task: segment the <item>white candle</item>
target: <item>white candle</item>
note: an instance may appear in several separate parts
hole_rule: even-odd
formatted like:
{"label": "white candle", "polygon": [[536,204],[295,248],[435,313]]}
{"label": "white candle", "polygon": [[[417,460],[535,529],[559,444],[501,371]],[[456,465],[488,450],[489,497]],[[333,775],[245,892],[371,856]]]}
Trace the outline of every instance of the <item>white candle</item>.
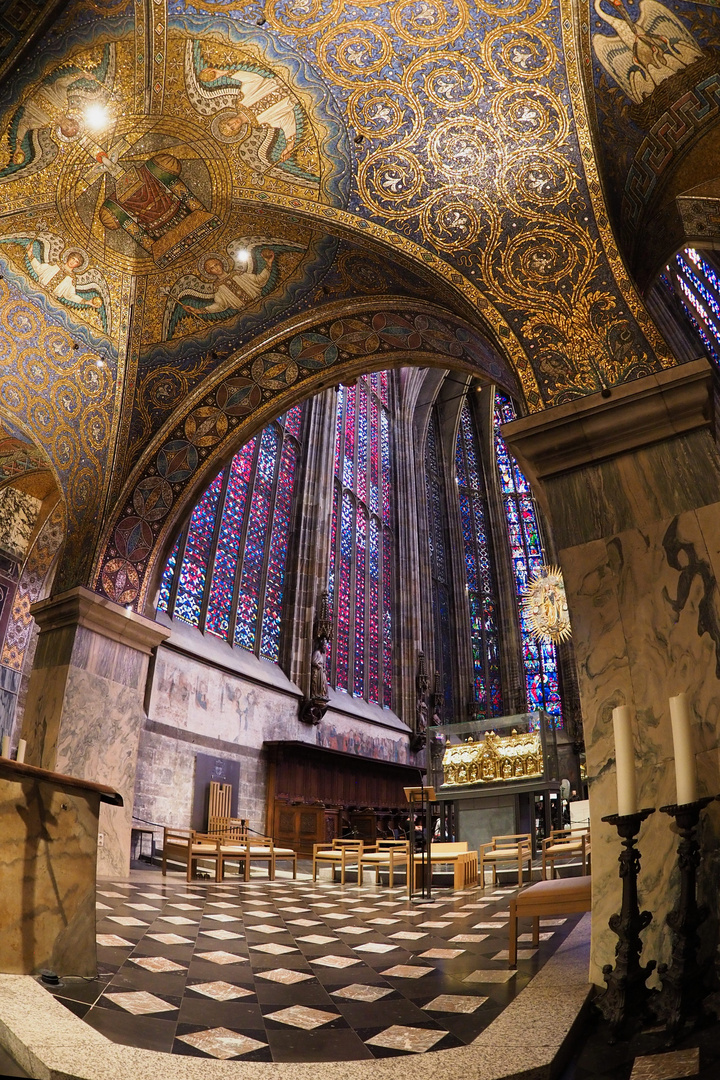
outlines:
{"label": "white candle", "polygon": [[16,759],[18,763],[24,763],[26,750],[26,740],[20,738],[18,745]]}
{"label": "white candle", "polygon": [[626,706],[618,706],[613,711],[613,722],[616,764],[616,774],[618,798],[618,815],[623,816],[638,813],[634,752],[630,708]]}
{"label": "white candle", "polygon": [[681,805],[697,801],[697,769],[692,736],[691,719],[686,695],[683,693],[669,700],[675,763],[677,804]]}
{"label": "white candle", "polygon": [[2,737],[1,750],[1,756],[5,758],[9,758],[10,754],[10,738],[7,734]]}

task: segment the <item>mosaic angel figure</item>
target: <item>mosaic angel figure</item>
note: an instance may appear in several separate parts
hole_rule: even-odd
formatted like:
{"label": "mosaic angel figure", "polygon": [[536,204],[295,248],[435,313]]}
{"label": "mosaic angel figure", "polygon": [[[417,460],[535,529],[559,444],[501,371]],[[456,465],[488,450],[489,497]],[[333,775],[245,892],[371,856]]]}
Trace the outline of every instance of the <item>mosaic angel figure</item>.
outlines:
{"label": "mosaic angel figure", "polygon": [[[197,328],[197,322],[221,322],[238,314],[249,304],[272,292],[280,281],[280,269],[278,256],[286,252],[302,252],[306,247],[284,239],[253,236],[232,241],[227,247],[229,258],[216,253],[204,254],[198,262],[199,276],[192,274],[181,277],[169,291],[163,319],[163,339],[168,340],[177,335],[181,327],[185,333]],[[195,325],[182,327],[186,320],[191,320]]]}
{"label": "mosaic angel figure", "polygon": [[110,299],[106,281],[97,269],[88,267],[88,254],[80,248],[68,247],[60,236],[50,233],[26,234],[19,233],[0,236],[0,244],[16,245],[24,250],[24,267],[30,278],[34,281],[47,293],[66,307],[77,311],[92,312],[97,316],[105,333],[110,333]]}
{"label": "mosaic angel figure", "polygon": [[620,16],[611,16],[602,9],[602,0],[595,0],[594,5],[597,15],[616,32],[610,35],[596,33],[593,37],[593,47],[599,62],[633,102],[639,104],[654,91],[657,85],[702,57],[702,51],[678,18],[657,0],[640,0],[638,17],[634,22],[621,0],[607,0]]}
{"label": "mosaic angel figure", "polygon": [[185,81],[189,100],[199,114],[212,117],[211,132],[219,142],[230,145],[237,144],[240,156],[254,171],[308,187],[318,188],[321,178],[309,172],[297,161],[296,152],[311,131],[307,117],[303,109],[291,95],[283,82],[270,70],[248,61],[214,67],[205,59],[200,42],[187,42],[185,58]]}
{"label": "mosaic angel figure", "polygon": [[83,114],[90,105],[106,104],[112,93],[115,78],[116,56],[114,44],[106,44],[97,65],[85,68],[66,62],[45,76],[34,93],[17,108],[10,121],[7,132],[8,161],[0,170],[0,184],[33,175],[51,163],[58,153],[58,141],[71,142],[80,137],[83,131]]}

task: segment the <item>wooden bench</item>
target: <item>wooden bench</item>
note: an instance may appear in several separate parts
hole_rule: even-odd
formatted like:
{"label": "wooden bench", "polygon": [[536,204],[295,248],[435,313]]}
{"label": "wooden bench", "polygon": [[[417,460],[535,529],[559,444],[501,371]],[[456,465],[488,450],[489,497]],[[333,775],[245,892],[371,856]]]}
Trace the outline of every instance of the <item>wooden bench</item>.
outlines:
{"label": "wooden bench", "polygon": [[497,882],[497,867],[499,863],[513,863],[517,867],[518,877],[518,885],[522,887],[525,862],[527,863],[530,880],[532,879],[532,844],[530,834],[508,834],[494,837],[491,841],[480,846],[479,853],[480,858],[479,873],[481,887],[485,888],[485,864],[489,864],[492,868],[492,880],[494,886]]}
{"label": "wooden bench", "polygon": [[539,940],[540,919],[545,916],[573,914],[591,910],[591,876],[569,878],[541,881],[522,890],[510,903],[509,946],[509,967],[517,967],[517,924],[519,918],[532,918],[532,946],[538,948]]}
{"label": "wooden bench", "polygon": [[581,861],[581,874],[586,876],[589,872],[590,856],[590,832],[585,828],[566,828],[551,830],[550,836],[542,841],[542,880],[547,879],[547,870],[549,865],[551,878],[555,876],[555,860],[579,856]]}
{"label": "wooden bench", "polygon": [[[452,864],[454,872],[453,889],[459,890],[477,885],[478,877],[478,855],[476,851],[468,851],[467,841],[458,842],[442,842],[432,843],[430,859],[432,866],[436,864]],[[414,857],[414,875],[413,888],[418,889],[422,873],[423,855],[416,853]]]}

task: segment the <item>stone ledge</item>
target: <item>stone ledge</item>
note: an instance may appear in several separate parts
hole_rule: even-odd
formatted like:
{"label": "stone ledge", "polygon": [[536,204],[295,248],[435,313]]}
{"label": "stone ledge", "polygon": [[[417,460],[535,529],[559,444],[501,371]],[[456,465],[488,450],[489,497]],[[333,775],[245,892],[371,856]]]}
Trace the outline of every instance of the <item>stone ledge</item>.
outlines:
{"label": "stone ledge", "polygon": [[607,396],[597,393],[506,424],[502,430],[506,442],[531,483],[621,455],[700,429],[710,429],[713,424],[713,397],[712,372],[709,362],[703,358],[612,388]]}
{"label": "stone ledge", "polygon": [[168,631],[156,622],[127,609],[84,587],[80,586],[62,594],[50,597],[31,605],[30,610],[42,633],[69,626],[79,625],[109,639],[150,655],[153,649],[169,636]]}
{"label": "stone ledge", "polygon": [[474,1080],[549,1080],[554,1074],[553,1063],[561,1055],[592,990],[587,974],[590,948],[590,915],[586,915],[535,977],[493,1023],[470,1045],[457,1049],[369,1061],[344,1061],[325,1063],[263,1063],[207,1059],[163,1053],[115,1044],[73,1015],[30,976],[0,975],[0,1043],[29,1075],[40,1080],[251,1080],[377,1080],[378,1076],[391,1080],[457,1080],[457,1076],[472,1076]]}

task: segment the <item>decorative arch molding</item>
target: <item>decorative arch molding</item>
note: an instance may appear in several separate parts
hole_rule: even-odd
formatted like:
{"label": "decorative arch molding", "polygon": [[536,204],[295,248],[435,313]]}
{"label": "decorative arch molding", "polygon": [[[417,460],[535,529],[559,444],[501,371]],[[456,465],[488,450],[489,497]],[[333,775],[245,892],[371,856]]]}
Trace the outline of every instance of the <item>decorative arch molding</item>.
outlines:
{"label": "decorative arch molding", "polygon": [[293,325],[269,344],[267,340],[233,357],[184,400],[182,406],[155,436],[125,485],[99,547],[93,576],[94,587],[115,601],[142,610],[180,522],[210,479],[244,442],[280,414],[320,390],[370,371],[405,365],[450,368],[502,385],[517,396],[519,387],[511,371],[476,332],[458,320],[440,319],[431,305],[403,304],[400,311],[367,303],[352,315]]}

